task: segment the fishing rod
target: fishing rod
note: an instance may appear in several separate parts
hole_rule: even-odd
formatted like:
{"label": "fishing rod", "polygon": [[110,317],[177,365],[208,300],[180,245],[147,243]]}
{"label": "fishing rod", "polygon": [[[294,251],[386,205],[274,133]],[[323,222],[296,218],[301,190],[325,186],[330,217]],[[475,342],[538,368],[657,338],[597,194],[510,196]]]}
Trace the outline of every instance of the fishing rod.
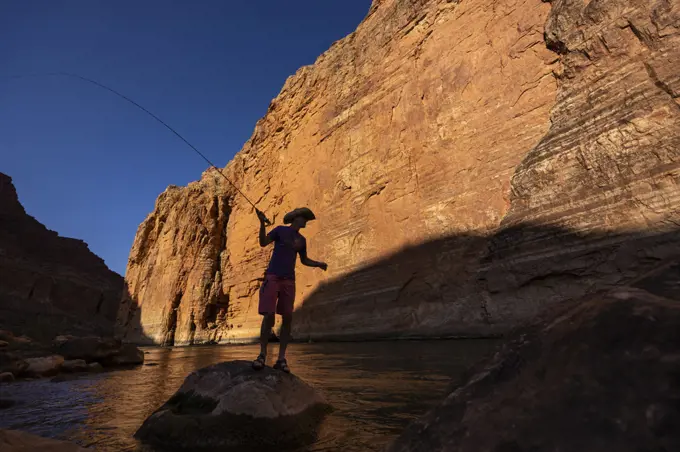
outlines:
{"label": "fishing rod", "polygon": [[253,207],[258,214],[262,214],[266,224],[271,225],[271,222],[241,190],[215,165],[202,153],[194,146],[174,129],[157,116],[135,101],[119,92],[101,83],[86,77],[71,73],[61,72],[55,72],[53,73],[18,75],[9,77],[13,79],[30,77],[51,76],[61,76],[75,78],[89,83],[106,90],[116,95],[130,103],[149,115],[164,126],[186,144],[222,176],[230,185],[236,189],[239,194]]}

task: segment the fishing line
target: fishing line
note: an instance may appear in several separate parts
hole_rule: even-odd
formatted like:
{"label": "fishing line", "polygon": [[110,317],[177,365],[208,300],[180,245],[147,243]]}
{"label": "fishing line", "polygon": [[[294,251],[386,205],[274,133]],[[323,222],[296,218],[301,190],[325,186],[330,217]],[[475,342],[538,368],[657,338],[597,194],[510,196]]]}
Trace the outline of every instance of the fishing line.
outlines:
{"label": "fishing line", "polygon": [[[138,108],[153,118],[164,126],[186,144],[213,168],[217,170],[222,177],[243,196],[246,200],[255,210],[259,212],[255,204],[224,174],[220,168],[216,167],[209,159],[187,140],[174,129],[157,116],[135,101],[121,93],[101,83],[86,77],[71,73],[61,72],[53,72],[55,73],[32,74],[12,76],[8,77],[12,79],[32,77],[51,76],[61,76],[75,78],[92,84],[108,91],[120,97]],[[267,218],[267,223],[271,223]]]}

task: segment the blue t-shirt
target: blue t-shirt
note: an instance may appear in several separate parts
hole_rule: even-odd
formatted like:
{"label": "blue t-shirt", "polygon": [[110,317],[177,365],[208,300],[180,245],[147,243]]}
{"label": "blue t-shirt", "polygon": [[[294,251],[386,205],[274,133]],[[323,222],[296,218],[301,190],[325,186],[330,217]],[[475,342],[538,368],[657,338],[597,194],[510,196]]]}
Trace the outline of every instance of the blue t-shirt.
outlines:
{"label": "blue t-shirt", "polygon": [[278,226],[269,232],[268,236],[274,241],[274,250],[268,267],[266,273],[275,275],[279,277],[293,279],[295,278],[295,267],[298,252],[302,256],[306,256],[306,239],[298,232],[287,226]]}

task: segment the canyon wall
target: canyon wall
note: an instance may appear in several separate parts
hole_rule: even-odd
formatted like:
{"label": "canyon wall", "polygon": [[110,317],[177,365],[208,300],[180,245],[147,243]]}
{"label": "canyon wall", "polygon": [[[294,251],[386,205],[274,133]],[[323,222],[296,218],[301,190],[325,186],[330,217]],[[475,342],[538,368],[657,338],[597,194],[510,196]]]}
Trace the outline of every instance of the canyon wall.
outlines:
{"label": "canyon wall", "polygon": [[16,190],[9,176],[0,173],[0,329],[12,330],[16,334],[27,334],[33,338],[51,340],[58,334],[112,334],[124,283],[122,277],[108,269],[103,260],[90,251],[86,243],[77,239],[61,237],[27,214],[19,201]]}
{"label": "canyon wall", "polygon": [[[310,257],[330,263],[328,273],[299,266],[294,337],[300,339],[500,334],[550,303],[636,277],[647,264],[678,252],[673,228],[677,224],[678,78],[678,1],[515,1],[376,0],[355,32],[337,42],[313,64],[290,77],[249,140],[223,172],[276,223],[292,208],[309,205],[319,218],[304,229]],[[259,334],[258,289],[271,249],[257,246],[258,221],[251,206],[213,169],[187,187],[170,187],[160,196],[153,211],[139,227],[126,272],[127,289],[118,314],[118,333],[127,341],[183,344],[250,340]]]}

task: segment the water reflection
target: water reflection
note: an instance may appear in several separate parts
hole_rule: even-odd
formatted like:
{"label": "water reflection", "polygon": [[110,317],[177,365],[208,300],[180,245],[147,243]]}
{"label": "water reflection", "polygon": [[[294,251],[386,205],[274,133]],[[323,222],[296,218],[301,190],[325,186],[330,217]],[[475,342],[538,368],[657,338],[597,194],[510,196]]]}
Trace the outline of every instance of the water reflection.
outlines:
{"label": "water reflection", "polygon": [[[290,347],[289,360],[294,373],[320,390],[336,409],[324,422],[317,443],[304,451],[381,451],[404,427],[409,421],[421,415],[442,398],[451,379],[494,348],[495,341],[473,340],[469,341],[437,341],[307,344],[294,344]],[[1,396],[18,400],[17,406],[0,411],[0,427],[19,429],[42,435],[75,441],[84,446],[94,447],[99,451],[158,451],[135,442],[132,436],[145,419],[174,393],[190,371],[219,362],[236,359],[252,360],[259,353],[256,346],[213,346],[205,347],[162,349],[146,348],[145,365],[132,369],[85,376],[74,380],[55,383],[46,380],[0,385]],[[270,347],[270,360],[275,354],[277,344]]]}

